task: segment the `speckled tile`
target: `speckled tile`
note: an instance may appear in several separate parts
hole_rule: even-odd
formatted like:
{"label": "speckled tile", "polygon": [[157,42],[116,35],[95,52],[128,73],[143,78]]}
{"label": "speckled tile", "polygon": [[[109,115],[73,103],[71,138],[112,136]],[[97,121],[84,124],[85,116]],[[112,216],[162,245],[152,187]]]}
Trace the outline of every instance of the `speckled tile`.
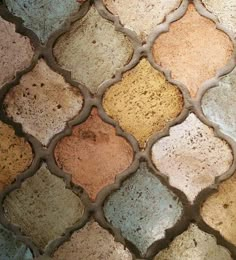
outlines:
{"label": "speckled tile", "polygon": [[228,144],[223,140],[215,136],[212,128],[210,128],[202,123],[194,114],[190,114],[184,122],[171,128],[170,131],[170,135],[161,139],[155,143],[152,149],[152,158],[155,165],[160,172],[168,176],[171,185],[176,187],[181,190],[187,195],[188,199],[192,202],[201,190],[209,186],[214,183],[215,177],[222,175],[230,168],[233,158],[232,152]]}
{"label": "speckled tile", "polygon": [[72,174],[72,181],[77,184],[83,186],[94,201],[98,192],[105,186],[114,182],[115,180],[115,176],[128,168],[132,161],[133,157],[133,153],[131,145],[123,138],[117,135],[114,127],[106,123],[100,118],[96,109],[93,110],[89,118],[82,124],[74,127],[72,131],[72,135],[64,137],[56,146],[55,153],[56,160],[60,168],[69,173]]}
{"label": "speckled tile", "polygon": [[236,68],[231,73],[221,78],[218,86],[210,89],[206,92],[202,99],[201,105],[203,112],[208,119],[217,124],[220,128],[222,132],[230,136],[236,141],[236,106],[235,102],[236,98]]}
{"label": "speckled tile", "polygon": [[215,15],[218,19],[221,25],[223,25],[225,29],[226,29],[230,31],[234,34],[235,40],[236,38],[236,8],[235,1],[233,0],[202,0],[203,4],[205,5],[206,9]]}
{"label": "speckled tile", "polygon": [[93,5],[86,15],[82,19],[75,22],[71,27],[69,32],[60,37],[54,48],[54,54],[57,61],[63,68],[71,72],[72,78],[85,85],[92,93],[96,93],[100,84],[106,80],[111,79],[117,70],[127,64],[131,58],[133,51],[131,43],[126,36],[115,30],[114,24],[100,16],[100,15]]}
{"label": "speckled tile", "polygon": [[41,1],[35,0],[23,0],[19,1],[11,0],[5,0],[6,5],[12,14],[21,18],[24,22],[24,26],[28,28],[34,32],[39,38],[41,42],[45,43],[50,35],[57,30],[60,29],[69,18],[78,12],[79,8],[78,1],[74,0],[69,0],[65,1],[61,0],[39,0]]}
{"label": "speckled tile", "polygon": [[216,25],[211,20],[200,15],[196,10],[193,4],[190,4],[186,13],[181,19],[171,24],[169,32],[162,34],[157,38],[153,47],[153,52],[154,58],[159,65],[171,71],[173,79],[180,81],[188,88],[192,97],[195,97],[199,88],[207,80],[215,76],[216,72],[228,63],[233,53],[233,44],[228,36],[223,32],[216,29]]}
{"label": "speckled tile", "polygon": [[139,37],[143,40],[145,40],[149,34],[157,25],[163,22],[166,16],[174,10],[178,8],[182,0],[148,0],[144,1],[140,0],[132,0],[127,2],[126,0],[103,0],[104,3],[109,11],[115,15],[119,16],[120,22],[127,28],[132,30],[136,32]]}
{"label": "speckled tile", "polygon": [[0,259],[3,260],[9,260],[13,259],[18,260],[33,260],[33,256],[30,250],[21,242],[17,240],[16,239],[12,233],[8,231],[2,226],[0,224]]}
{"label": "speckled tile", "polygon": [[125,249],[123,245],[119,243],[114,241],[114,239],[111,234],[100,226],[95,221],[91,221],[84,227],[80,230],[75,232],[72,236],[69,241],[64,243],[55,253],[53,259],[56,260],[76,260],[74,259],[83,260],[85,259],[90,260],[100,260],[98,259],[105,260],[133,260],[132,256],[128,250],[129,249]]}
{"label": "speckled tile", "polygon": [[157,177],[153,175],[147,167],[145,163],[141,163],[140,167],[136,172],[136,173],[123,182],[121,188],[109,196],[104,205],[104,211],[106,219],[115,227],[120,229],[123,236],[134,244],[139,249],[142,254],[144,254],[148,248],[154,242],[164,237],[166,229],[173,227],[180,217],[182,212],[182,205],[178,198],[161,183]]}
{"label": "speckled tile", "polygon": [[204,204],[201,210],[201,214],[206,223],[215,229],[219,231],[222,235],[224,237],[233,244],[236,245],[236,199],[236,173],[234,176],[224,182],[219,186],[219,190],[208,198]]}
{"label": "speckled tile", "polygon": [[12,118],[16,122],[21,123],[24,131],[36,137],[43,145],[47,145],[53,136],[64,129],[67,121],[68,121],[78,114],[82,107],[83,99],[78,88],[70,86],[61,75],[58,74],[48,67],[44,60],[40,60],[33,70],[22,77],[20,81],[20,84],[10,90],[7,95],[4,101],[4,105],[7,115]]}
{"label": "speckled tile", "polygon": [[83,215],[84,207],[79,197],[75,195],[72,191],[65,188],[65,184],[63,180],[51,174],[44,163],[36,174],[23,182],[20,188],[13,191],[6,197],[3,204],[5,217],[13,224],[19,226],[22,232],[31,238],[36,245],[42,250],[50,241],[59,237],[64,233],[65,229],[76,223]]}
{"label": "speckled tile", "polygon": [[24,171],[29,167],[31,163],[33,158],[32,151],[30,144],[26,142],[25,138],[18,137],[12,127],[9,126],[0,121],[0,191],[13,181],[18,174]]}
{"label": "speckled tile", "polygon": [[122,80],[114,85],[106,91],[103,100],[103,106],[107,114],[119,123],[120,126],[126,131],[134,136],[138,141],[141,147],[144,147],[146,142],[151,135],[159,131],[162,131],[170,121],[174,119],[180,114],[183,107],[183,98],[181,93],[177,86],[169,83],[161,73],[153,68],[146,59],[142,59],[138,65],[123,75]]}
{"label": "speckled tile", "polygon": [[209,234],[202,231],[195,225],[191,224],[187,231],[186,231],[177,237],[173,241],[168,248],[160,252],[153,260],[204,260],[233,260],[230,255],[229,251],[225,248],[217,244],[215,237]]}
{"label": "speckled tile", "polygon": [[0,88],[6,83],[12,80],[15,76],[17,71],[21,71],[29,66],[34,53],[29,39],[15,32],[15,25],[4,20],[0,16],[0,72],[1,70],[0,77]]}

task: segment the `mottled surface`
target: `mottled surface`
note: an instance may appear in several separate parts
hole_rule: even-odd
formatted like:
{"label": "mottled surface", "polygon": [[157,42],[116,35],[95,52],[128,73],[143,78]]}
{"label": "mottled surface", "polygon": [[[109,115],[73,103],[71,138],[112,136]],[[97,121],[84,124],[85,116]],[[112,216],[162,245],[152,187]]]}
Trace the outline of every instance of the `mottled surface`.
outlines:
{"label": "mottled surface", "polygon": [[212,88],[207,91],[203,97],[202,102],[202,109],[207,118],[220,126],[221,131],[236,140],[236,102],[235,104],[236,96],[236,68],[231,73],[222,78],[219,83],[218,87]]}
{"label": "mottled surface", "polygon": [[20,260],[31,260],[34,258],[33,257],[29,249],[21,242],[16,240],[16,239],[13,234],[8,231],[2,226],[0,224],[0,259],[3,260],[9,260],[13,259]]}
{"label": "mottled surface", "polygon": [[19,226],[22,232],[31,238],[38,247],[42,249],[51,241],[59,237],[64,233],[65,229],[71,226],[81,218],[84,210],[84,207],[79,197],[77,196],[71,191],[65,188],[65,184],[63,180],[51,174],[45,165],[43,165],[34,176],[27,179],[23,182],[20,188],[13,191],[8,195],[4,201],[4,205],[3,205],[6,218],[13,224]]}
{"label": "mottled surface", "polygon": [[18,137],[12,127],[9,126],[0,121],[0,190],[2,189],[13,181],[17,175],[27,169],[30,165],[33,157],[32,152],[30,145],[26,142],[24,138]]}
{"label": "mottled surface", "polygon": [[208,11],[212,12],[218,19],[221,25],[223,25],[226,29],[231,31],[234,35],[235,39],[236,37],[236,7],[235,0],[202,0],[203,4],[204,4]]}
{"label": "mottled surface", "polygon": [[182,212],[182,206],[178,198],[163,185],[156,176],[153,175],[144,163],[142,163],[136,173],[129,178],[122,184],[121,188],[108,197],[108,199],[105,203],[104,208],[105,217],[113,226],[120,229],[123,236],[130,241],[144,254],[150,245],[155,241],[164,237],[165,230],[172,227],[178,220]]}
{"label": "mottled surface", "polygon": [[44,60],[40,60],[33,70],[21,78],[20,84],[10,90],[7,95],[4,101],[5,109],[8,116],[14,119],[14,121],[22,124],[24,131],[34,136],[45,145],[47,145],[51,138],[57,133],[63,130],[66,125],[66,122],[78,114],[82,107],[83,99],[78,88],[73,87],[66,83],[63,77],[50,69]]}
{"label": "mottled surface", "polygon": [[217,230],[228,240],[236,246],[236,188],[235,190],[236,184],[236,173],[234,176],[222,183],[219,187],[218,192],[211,195],[203,205],[201,212],[203,218],[208,225]]}
{"label": "mottled surface", "polygon": [[132,256],[127,249],[125,249],[123,245],[119,243],[114,241],[114,239],[110,233],[101,227],[95,222],[91,221],[84,227],[80,230],[74,233],[70,239],[70,241],[66,242],[58,249],[54,255],[53,260],[73,260],[78,259],[85,260],[83,259],[92,260],[100,260],[98,259],[105,260],[132,260]]}
{"label": "mottled surface", "polygon": [[210,20],[200,15],[196,10],[192,4],[190,4],[186,14],[179,20],[171,24],[169,32],[163,34],[157,38],[153,48],[153,52],[154,58],[159,65],[171,71],[171,74],[174,79],[179,81],[186,85],[193,97],[195,96],[199,88],[203,83],[205,81],[215,76],[217,70],[225,66],[231,57],[233,50],[233,45],[228,36],[221,31],[216,29],[216,25]]}
{"label": "mottled surface", "polygon": [[155,143],[152,149],[152,158],[155,165],[159,171],[168,176],[171,184],[181,190],[187,195],[188,199],[192,202],[201,190],[214,183],[215,177],[222,175],[230,168],[233,159],[231,150],[228,144],[224,141],[214,136],[213,129],[203,124],[194,114],[190,114],[184,122],[171,128],[169,136],[163,138]]}
{"label": "mottled surface", "polygon": [[0,77],[0,88],[6,83],[13,79],[15,76],[17,71],[21,71],[30,65],[31,60],[33,56],[33,49],[28,38],[21,35],[15,32],[15,25],[4,20],[0,16],[0,72],[1,70]]}
{"label": "mottled surface", "polygon": [[187,231],[186,231],[177,237],[173,241],[168,248],[160,252],[153,260],[204,260],[232,260],[229,251],[225,248],[219,245],[217,245],[215,237],[209,234],[202,231],[195,225],[191,224]]}
{"label": "mottled surface", "polygon": [[73,78],[88,87],[92,93],[96,93],[100,84],[104,81],[112,78],[118,68],[122,68],[127,63],[128,63],[132,55],[133,51],[131,44],[127,37],[117,31],[112,23],[101,17],[94,7],[92,6],[88,13],[84,17],[73,24],[69,32],[60,37],[54,48],[54,54],[58,63],[65,69],[71,72]]}
{"label": "mottled surface", "polygon": [[183,98],[181,92],[176,86],[169,83],[162,74],[151,66],[147,60],[142,59],[138,65],[124,74],[122,80],[109,88],[105,94],[103,101],[103,106],[107,114],[117,121],[124,130],[132,134],[138,141],[141,147],[144,147],[147,140],[151,135],[159,131],[163,130],[167,123],[176,118],[181,112],[183,105]]}
{"label": "mottled surface", "polygon": [[39,38],[43,43],[47,41],[48,37],[54,32],[62,27],[62,26],[69,18],[71,16],[76,13],[79,9],[79,3],[75,0],[49,0],[51,1],[45,0],[22,0],[18,1],[12,0],[5,0],[6,5],[12,14],[21,18],[24,22],[24,26],[28,28],[34,32]]}
{"label": "mottled surface", "polygon": [[97,110],[94,109],[88,119],[83,123],[73,128],[71,136],[64,137],[56,146],[55,153],[56,160],[60,168],[69,173],[72,174],[72,181],[77,184],[83,186],[94,201],[98,192],[105,186],[114,182],[115,180],[115,176],[128,168],[132,161],[133,157],[133,153],[132,148],[125,139],[117,135],[114,127],[102,121],[98,114]]}
{"label": "mottled surface", "polygon": [[105,4],[109,11],[115,15],[118,15],[121,23],[127,28],[132,30],[136,32],[141,39],[145,40],[150,32],[155,29],[156,25],[160,24],[169,13],[174,10],[178,8],[182,0],[145,0],[147,1],[139,0],[132,0],[128,1],[124,0],[102,0]]}

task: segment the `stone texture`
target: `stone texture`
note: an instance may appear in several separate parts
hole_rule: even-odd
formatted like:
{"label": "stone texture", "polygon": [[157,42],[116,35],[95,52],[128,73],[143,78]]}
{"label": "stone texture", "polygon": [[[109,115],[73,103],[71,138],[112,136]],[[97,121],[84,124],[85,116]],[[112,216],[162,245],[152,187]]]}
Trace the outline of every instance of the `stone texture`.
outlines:
{"label": "stone texture", "polygon": [[136,173],[129,178],[122,184],[121,188],[109,196],[104,206],[104,211],[106,219],[115,227],[120,229],[123,236],[130,241],[144,254],[150,245],[155,241],[164,237],[166,229],[173,227],[180,217],[182,212],[182,205],[178,198],[161,183],[157,177],[153,175],[144,163],[142,163]]}
{"label": "stone texture", "polygon": [[12,80],[15,76],[17,71],[20,71],[24,69],[29,66],[34,53],[32,47],[28,38],[21,35],[15,32],[15,25],[4,20],[0,16],[0,72],[1,70],[0,77],[0,88],[6,83]]}
{"label": "stone texture", "polygon": [[38,247],[42,250],[50,241],[59,237],[64,233],[65,229],[76,223],[83,215],[84,207],[79,197],[74,194],[71,190],[66,189],[63,180],[51,174],[45,165],[43,164],[36,174],[23,182],[20,188],[13,191],[6,197],[3,204],[5,217],[13,224],[19,226],[21,230],[25,235],[29,236]]}
{"label": "stone texture", "polygon": [[215,76],[217,70],[225,66],[231,57],[233,52],[233,45],[228,36],[221,31],[216,29],[216,25],[211,20],[200,15],[195,9],[194,5],[190,4],[186,13],[181,19],[171,24],[169,32],[162,34],[157,38],[153,47],[153,52],[154,58],[158,64],[171,71],[171,74],[174,79],[179,81],[186,85],[189,90],[192,97],[195,97],[196,93],[203,82]]}
{"label": "stone texture", "polygon": [[16,135],[14,129],[0,121],[0,191],[4,188],[14,180],[17,175],[27,169],[30,165],[32,161],[32,150],[29,144],[25,140],[24,138],[21,138]]}
{"label": "stone texture", "polygon": [[79,5],[76,0],[66,0],[68,1],[60,0],[39,0],[41,1],[35,0],[23,0],[19,1],[11,0],[4,0],[9,10],[16,16],[20,17],[24,22],[24,26],[28,28],[34,32],[39,38],[42,43],[46,42],[48,38],[52,33],[61,28],[66,21],[74,14],[79,10]]}
{"label": "stone texture", "polygon": [[142,59],[138,65],[124,74],[122,80],[108,89],[104,96],[103,102],[103,106],[107,114],[119,123],[120,126],[126,131],[132,134],[138,141],[141,147],[144,147],[147,140],[151,135],[159,131],[161,131],[166,127],[167,123],[176,118],[180,113],[183,107],[183,98],[181,92],[176,86],[169,83],[162,74],[151,66],[147,60]]}
{"label": "stone texture", "polygon": [[191,202],[193,201],[200,191],[214,183],[215,177],[222,175],[230,168],[233,158],[231,150],[228,144],[214,135],[213,129],[203,124],[194,114],[190,114],[184,122],[171,128],[169,136],[163,138],[155,143],[152,149],[152,158],[154,163],[158,170],[169,177],[170,184],[183,191]]}
{"label": "stone texture", "polygon": [[229,251],[225,248],[219,245],[217,245],[215,237],[209,234],[202,231],[195,225],[191,224],[188,230],[183,233],[177,237],[173,241],[168,248],[160,252],[154,259],[155,260],[204,260],[232,260]]}
{"label": "stone texture", "polygon": [[57,145],[55,151],[55,158],[60,168],[72,175],[72,181],[77,184],[83,186],[94,201],[98,192],[105,186],[114,182],[115,180],[115,176],[128,168],[132,161],[133,157],[133,153],[132,148],[128,142],[123,138],[117,135],[114,127],[102,121],[98,114],[99,113],[94,108],[89,118],[82,124],[74,127],[72,131],[72,135],[64,137]]}
{"label": "stone texture", "polygon": [[208,119],[217,124],[220,128],[222,132],[230,136],[236,141],[236,106],[235,102],[236,98],[236,68],[231,73],[221,78],[218,87],[212,88],[207,91],[204,95],[201,103],[203,112]]}
{"label": "stone texture", "polygon": [[221,25],[223,25],[226,29],[231,31],[234,35],[234,36],[236,40],[236,8],[235,1],[233,0],[202,0],[203,3],[208,11],[212,12],[218,19]]}
{"label": "stone texture", "polygon": [[126,0],[102,0],[110,12],[114,14],[119,16],[120,22],[127,28],[135,31],[142,40],[146,40],[149,33],[159,24],[163,22],[165,17],[172,11],[178,8],[182,0],[148,0],[144,1],[140,0],[132,0],[127,2]]}
{"label": "stone texture", "polygon": [[57,61],[63,68],[71,72],[73,78],[88,87],[92,93],[96,93],[100,84],[104,81],[112,78],[117,69],[121,68],[128,63],[131,58],[133,51],[132,46],[128,38],[121,33],[115,30],[115,28],[113,24],[100,16],[96,9],[92,6],[87,14],[80,20],[79,20],[72,25],[70,31],[59,38],[54,48],[54,54]]}
{"label": "stone texture", "polygon": [[98,260],[100,259],[105,260],[133,260],[132,256],[127,249],[125,249],[123,245],[117,242],[115,242],[113,236],[109,232],[100,227],[96,222],[92,221],[80,230],[74,233],[70,239],[70,241],[66,242],[58,249],[54,255],[53,260],[73,260],[77,259]]}
{"label": "stone texture", "polygon": [[4,104],[7,115],[12,118],[16,122],[21,123],[24,131],[34,136],[45,145],[47,145],[51,138],[56,134],[64,129],[67,121],[68,121],[78,114],[82,107],[83,99],[78,88],[73,87],[66,83],[63,77],[50,69],[44,60],[40,60],[33,70],[21,78],[20,84],[10,90],[5,99]]}
{"label": "stone texture", "polygon": [[236,182],[236,173],[234,176],[222,183],[219,187],[218,192],[211,195],[203,205],[201,212],[202,217],[208,225],[217,230],[229,241],[235,245],[236,245],[236,224],[235,226],[236,220],[236,188],[235,190]]}
{"label": "stone texture", "polygon": [[11,259],[22,260],[33,260],[33,256],[29,249],[21,242],[16,240],[16,239],[13,234],[8,231],[2,226],[0,224],[0,259],[5,260]]}

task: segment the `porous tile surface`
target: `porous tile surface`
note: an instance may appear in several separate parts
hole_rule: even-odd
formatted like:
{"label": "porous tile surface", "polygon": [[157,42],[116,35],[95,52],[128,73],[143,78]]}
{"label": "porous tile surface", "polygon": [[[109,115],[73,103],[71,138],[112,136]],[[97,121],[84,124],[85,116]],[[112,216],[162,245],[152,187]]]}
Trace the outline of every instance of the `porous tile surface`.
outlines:
{"label": "porous tile surface", "polygon": [[201,230],[195,225],[191,224],[187,231],[186,231],[177,237],[173,241],[168,248],[160,252],[153,260],[204,260],[232,260],[229,251],[223,247],[219,245],[217,245],[215,237]]}
{"label": "porous tile surface", "polygon": [[169,83],[161,73],[152,67],[146,59],[142,59],[138,65],[123,75],[122,80],[117,83],[107,90],[103,99],[103,106],[107,114],[119,123],[122,128],[129,133],[131,133],[138,141],[141,147],[144,147],[146,142],[151,135],[164,129],[168,123],[174,119],[180,114],[183,107],[183,98],[181,93],[177,86]]}
{"label": "porous tile surface", "polygon": [[235,190],[236,182],[236,176],[234,173],[234,176],[224,182],[220,184],[218,192],[215,193],[209,197],[203,205],[201,212],[201,214],[206,223],[215,229],[219,231],[222,235],[224,237],[233,244],[236,245],[236,224],[235,226],[236,220],[236,188]]}
{"label": "porous tile surface", "polygon": [[64,137],[56,146],[55,153],[56,160],[60,168],[69,173],[72,174],[72,181],[77,184],[83,186],[87,192],[88,192],[92,199],[95,199],[98,192],[105,186],[114,182],[115,180],[115,176],[128,168],[132,161],[133,157],[133,153],[132,148],[128,142],[123,138],[116,135],[116,131],[114,127],[104,122],[99,116],[97,111],[94,108],[90,116],[85,122],[80,125],[73,127],[72,134],[73,135]]}
{"label": "porous tile surface", "polygon": [[56,260],[72,260],[76,259],[81,260],[85,259],[90,260],[100,260],[98,259],[107,260],[132,260],[132,256],[127,249],[125,249],[123,245],[117,242],[115,242],[113,236],[107,231],[100,226],[96,222],[92,221],[88,223],[80,230],[75,232],[72,236],[69,241],[64,243],[55,253],[53,259]]}
{"label": "porous tile surface", "polygon": [[187,195],[188,199],[192,202],[201,190],[214,183],[215,177],[222,175],[230,168],[233,160],[232,152],[228,144],[223,140],[214,135],[213,129],[203,124],[194,114],[190,114],[184,122],[171,128],[168,136],[161,139],[155,143],[152,149],[152,160],[159,171],[169,177],[170,184],[181,190]]}
{"label": "porous tile surface", "polygon": [[79,10],[79,3],[75,0],[66,0],[68,1],[60,0],[39,0],[41,1],[35,0],[23,0],[19,1],[11,0],[6,0],[5,2],[10,12],[16,16],[20,17],[23,21],[24,26],[33,31],[39,38],[42,43],[46,42],[48,38],[52,33],[61,28],[64,23],[74,14]]}
{"label": "porous tile surface", "polygon": [[97,11],[93,5],[86,15],[82,19],[77,21],[71,26],[70,31],[61,36],[54,47],[54,54],[57,61],[63,68],[71,72],[72,78],[85,85],[92,93],[96,93],[100,84],[104,81],[112,78],[115,74],[117,69],[121,68],[128,63],[132,55],[133,51],[131,43],[126,36],[116,30],[113,24],[109,21],[103,18]]}
{"label": "porous tile surface", "polygon": [[186,13],[181,19],[171,24],[168,32],[160,35],[156,40],[153,47],[153,55],[156,62],[166,69],[170,70],[172,78],[181,82],[187,87],[190,92],[191,96],[195,96],[200,86],[207,80],[215,76],[217,71],[226,65],[229,61],[233,52],[233,45],[229,37],[224,32],[217,30],[214,22],[209,19],[202,16],[198,13],[193,4],[190,4]]}
{"label": "porous tile surface", "polygon": [[44,163],[34,176],[27,179],[22,183],[21,187],[11,192],[4,201],[4,213],[6,218],[13,224],[19,226],[21,231],[32,239],[35,244],[42,250],[51,241],[61,236],[65,231],[69,227],[76,223],[83,215],[84,207],[79,197],[74,194],[71,190],[65,188],[65,184],[63,180],[51,174]]}
{"label": "porous tile surface", "polygon": [[34,53],[29,39],[15,32],[15,25],[4,20],[0,16],[0,72],[1,70],[0,77],[0,88],[6,83],[12,80],[15,76],[17,72],[23,70],[29,66]]}
{"label": "porous tile surface", "polygon": [[136,32],[141,39],[145,40],[149,34],[154,30],[157,25],[163,22],[165,17],[174,10],[178,8],[182,0],[148,0],[144,1],[140,0],[132,0],[127,2],[126,0],[102,0],[110,12],[119,17],[121,23],[127,28],[132,30]]}
{"label": "porous tile surface", "polygon": [[204,95],[201,102],[202,109],[207,118],[218,125],[221,131],[236,140],[236,102],[235,104],[236,96],[236,68],[231,73],[221,78],[221,79],[217,87],[212,88],[207,91]]}
{"label": "porous tile surface", "polygon": [[136,173],[124,181],[120,189],[119,189],[109,196],[104,205],[104,211],[106,219],[115,227],[121,230],[122,235],[136,246],[143,255],[148,248],[154,242],[164,237],[166,229],[173,227],[180,217],[182,212],[182,205],[178,198],[165,186],[160,181],[157,177],[153,175],[144,163],[142,163]]}
{"label": "porous tile surface", "polygon": [[232,32],[236,40],[236,8],[235,1],[233,0],[202,0],[203,3],[207,9],[209,11],[215,15],[220,23],[220,24],[224,26],[224,28]]}
{"label": "porous tile surface", "polygon": [[67,121],[68,121],[78,114],[82,107],[83,99],[78,88],[70,86],[61,75],[58,74],[48,67],[44,60],[40,60],[33,70],[22,77],[20,81],[20,84],[10,90],[7,95],[4,101],[5,109],[8,116],[12,118],[16,122],[21,123],[24,131],[36,137],[43,145],[47,145],[51,138],[57,133],[64,129]]}
{"label": "porous tile surface", "polygon": [[0,191],[4,188],[14,180],[17,175],[27,169],[30,165],[32,161],[33,156],[32,154],[32,150],[29,143],[26,142],[24,138],[17,136],[13,128],[4,123],[0,121]]}
{"label": "porous tile surface", "polygon": [[0,224],[0,259],[5,260],[9,260],[13,259],[20,260],[33,260],[33,256],[29,249],[21,242],[16,240],[16,239],[12,233],[8,231],[2,226]]}

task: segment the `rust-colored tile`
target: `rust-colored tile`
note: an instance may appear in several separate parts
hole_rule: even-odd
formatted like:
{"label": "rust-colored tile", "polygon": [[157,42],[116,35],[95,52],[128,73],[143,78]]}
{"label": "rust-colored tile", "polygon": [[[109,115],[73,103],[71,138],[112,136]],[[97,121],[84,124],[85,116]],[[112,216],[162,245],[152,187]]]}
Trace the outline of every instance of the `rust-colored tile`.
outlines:
{"label": "rust-colored tile", "polygon": [[169,83],[161,73],[153,68],[146,59],[142,59],[138,65],[124,74],[122,80],[108,89],[103,98],[103,106],[107,114],[119,123],[120,126],[126,131],[132,134],[138,141],[141,147],[144,147],[146,142],[151,135],[159,131],[161,131],[166,127],[167,123],[176,118],[180,113],[183,107],[183,98],[181,92],[176,86]]}
{"label": "rust-colored tile", "polygon": [[158,64],[171,71],[172,77],[186,85],[193,97],[195,96],[199,88],[203,83],[205,81],[215,76],[217,70],[225,66],[232,55],[233,51],[233,45],[228,36],[221,31],[216,29],[216,25],[210,20],[200,15],[196,10],[193,4],[190,4],[186,13],[181,19],[171,24],[169,32],[162,34],[157,38],[153,47],[153,52],[154,58]]}
{"label": "rust-colored tile", "polygon": [[65,232],[66,228],[70,227],[80,220],[84,211],[84,207],[81,199],[70,190],[66,188],[63,180],[51,174],[44,163],[36,173],[36,174],[26,180],[22,183],[21,187],[9,193],[3,203],[5,217],[13,224],[19,226],[21,231],[23,233],[31,238],[38,248],[43,250],[49,242],[61,236]]}
{"label": "rust-colored tile", "polygon": [[0,121],[0,190],[4,188],[4,187],[12,182],[18,174],[22,172],[28,168],[32,161],[32,150],[29,144],[25,140],[24,138],[21,138],[15,135],[15,132],[12,127],[9,126]]}
{"label": "rust-colored tile", "polygon": [[34,53],[29,39],[15,32],[15,25],[4,20],[0,16],[0,72],[1,70],[0,77],[0,88],[6,83],[13,79],[17,72],[22,70],[29,66]]}
{"label": "rust-colored tile", "polygon": [[59,248],[55,253],[53,259],[56,260],[76,260],[74,259],[83,260],[85,259],[90,260],[133,260],[132,256],[128,250],[124,248],[124,246],[119,243],[114,241],[114,239],[110,233],[101,227],[94,221],[90,221],[87,225],[80,230],[74,233],[70,239],[70,241],[66,242],[61,246]]}
{"label": "rust-colored tile", "polygon": [[72,181],[79,185],[83,186],[92,198],[95,199],[98,192],[105,186],[114,182],[115,176],[125,170],[131,164],[133,157],[133,152],[131,146],[124,138],[117,136],[114,127],[102,121],[98,114],[99,113],[94,108],[89,118],[82,124],[74,127],[71,136],[64,137],[57,145],[55,151],[55,157],[58,164],[65,172],[72,174]]}
{"label": "rust-colored tile", "polygon": [[63,130],[66,125],[67,120],[68,121],[78,114],[82,107],[83,99],[78,88],[73,87],[66,83],[63,77],[50,69],[43,59],[39,61],[35,68],[21,78],[20,84],[10,90],[4,101],[5,109],[8,116],[12,118],[16,122],[21,123],[24,131],[34,136],[46,146],[50,140],[54,135]]}
{"label": "rust-colored tile", "polygon": [[69,32],[62,35],[56,43],[53,51],[56,59],[60,66],[69,71],[74,79],[88,87],[92,93],[96,93],[100,84],[109,79],[115,74],[117,69],[121,68],[128,63],[131,58],[133,51],[131,43],[125,35],[115,30],[115,26],[109,21],[103,18],[97,11],[93,5],[86,15],[82,19],[75,22],[71,27]]}
{"label": "rust-colored tile", "polygon": [[236,187],[236,173],[231,178],[220,184],[218,192],[215,193],[209,197],[203,205],[201,212],[202,217],[208,225],[217,230],[229,241],[235,245],[236,245]]}

